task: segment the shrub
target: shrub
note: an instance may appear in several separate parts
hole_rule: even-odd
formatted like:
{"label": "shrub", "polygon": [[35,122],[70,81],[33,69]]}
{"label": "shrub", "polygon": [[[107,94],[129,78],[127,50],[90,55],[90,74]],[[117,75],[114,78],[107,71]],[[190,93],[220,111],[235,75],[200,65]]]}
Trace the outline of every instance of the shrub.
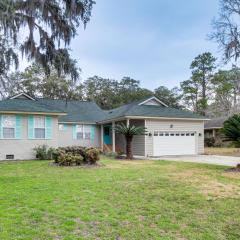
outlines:
{"label": "shrub", "polygon": [[62,166],[82,165],[83,164],[95,164],[100,158],[100,153],[98,149],[94,148],[87,148],[75,146],[71,147],[61,147],[52,152],[52,157],[56,163]]}
{"label": "shrub", "polygon": [[208,138],[205,138],[204,141],[204,145],[207,147],[214,147],[215,145],[215,139],[212,137]]}
{"label": "shrub", "polygon": [[58,164],[61,166],[66,166],[81,165],[83,162],[83,157],[79,155],[75,155],[71,153],[65,153],[61,152],[58,158]]}
{"label": "shrub", "polygon": [[100,160],[100,154],[98,150],[99,149],[93,148],[89,148],[86,152],[86,157],[87,163],[91,164],[95,164],[96,162]]}
{"label": "shrub", "polygon": [[47,145],[40,145],[36,147],[32,150],[34,150],[36,154],[36,158],[40,160],[49,160],[53,159],[53,155],[55,151],[56,153],[56,149],[51,147],[49,149]]}

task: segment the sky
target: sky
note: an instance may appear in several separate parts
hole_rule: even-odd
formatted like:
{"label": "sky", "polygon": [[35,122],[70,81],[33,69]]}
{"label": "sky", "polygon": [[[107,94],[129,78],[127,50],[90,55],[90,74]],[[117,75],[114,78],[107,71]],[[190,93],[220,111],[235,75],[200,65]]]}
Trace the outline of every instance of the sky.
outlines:
{"label": "sky", "polygon": [[108,0],[96,0],[92,13],[92,17],[85,30],[81,27],[78,31],[78,36],[71,42],[72,55],[78,62],[78,66],[82,69],[81,80],[96,75],[103,77],[116,79],[120,80],[124,76],[128,76],[140,81],[142,86],[152,90],[162,85],[169,87],[178,86],[180,82],[189,78],[191,73],[189,67],[191,62],[197,55],[207,51],[212,52],[217,58],[221,56],[216,43],[207,39],[207,34],[211,33],[211,23],[214,16],[217,16],[219,8],[219,0]]}

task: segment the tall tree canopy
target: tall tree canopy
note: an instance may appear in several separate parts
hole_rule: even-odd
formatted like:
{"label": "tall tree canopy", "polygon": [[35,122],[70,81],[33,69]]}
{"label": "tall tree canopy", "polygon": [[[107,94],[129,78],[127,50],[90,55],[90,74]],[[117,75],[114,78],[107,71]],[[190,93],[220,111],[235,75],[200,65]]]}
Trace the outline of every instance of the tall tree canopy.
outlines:
{"label": "tall tree canopy", "polygon": [[213,24],[214,31],[210,36],[210,38],[216,41],[224,52],[224,58],[227,62],[228,61],[233,58],[236,60],[240,57],[240,0],[221,0],[220,3],[220,12],[218,18],[214,19]]}
{"label": "tall tree canopy", "polygon": [[[51,67],[55,67],[59,76],[63,73],[71,75],[72,80],[78,78],[78,72],[75,61],[70,56],[68,47],[71,41],[77,34],[77,28],[82,22],[85,26],[90,19],[92,7],[95,1],[91,0],[20,0],[2,0],[0,3],[0,32],[5,36],[8,43],[21,51],[22,55],[42,66],[46,73],[50,74]],[[5,61],[5,65],[9,65],[9,61]]]}
{"label": "tall tree canopy", "polygon": [[192,71],[192,75],[191,79],[186,81],[181,84],[183,91],[184,96],[185,94],[185,101],[189,103],[193,107],[194,111],[198,112],[205,116],[206,114],[208,104],[209,96],[209,85],[211,81],[211,79],[213,75],[213,71],[215,68],[215,64],[216,58],[213,57],[211,53],[207,52],[204,53],[199,55],[192,61],[190,68]]}
{"label": "tall tree canopy", "polygon": [[179,89],[177,87],[171,88],[173,89],[168,89],[168,88],[164,86],[160,86],[154,90],[154,95],[170,107],[181,108],[180,101],[182,97],[183,96],[179,93]]}

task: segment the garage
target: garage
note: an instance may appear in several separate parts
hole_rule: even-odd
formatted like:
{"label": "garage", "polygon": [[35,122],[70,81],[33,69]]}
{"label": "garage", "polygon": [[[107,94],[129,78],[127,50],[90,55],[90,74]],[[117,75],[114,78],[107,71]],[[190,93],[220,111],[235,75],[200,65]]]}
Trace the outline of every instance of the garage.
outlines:
{"label": "garage", "polygon": [[154,131],[153,142],[153,154],[154,156],[173,155],[189,155],[196,154],[196,132],[162,132]]}

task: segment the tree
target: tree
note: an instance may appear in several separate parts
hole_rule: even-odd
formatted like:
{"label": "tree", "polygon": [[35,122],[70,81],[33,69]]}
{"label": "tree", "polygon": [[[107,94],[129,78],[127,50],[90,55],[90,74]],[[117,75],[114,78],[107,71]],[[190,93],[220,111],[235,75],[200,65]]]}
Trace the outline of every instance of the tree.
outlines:
{"label": "tree", "polygon": [[9,81],[8,82],[8,88],[5,89],[6,96],[10,96],[20,92],[25,92],[32,96],[39,97],[49,98],[54,99],[66,99],[70,100],[77,99],[82,99],[83,97],[81,84],[67,76],[62,74],[60,77],[57,73],[56,70],[52,69],[49,75],[46,75],[43,68],[36,64],[33,64],[25,69],[25,71],[21,72],[16,72],[8,76]]}
{"label": "tree", "polygon": [[215,70],[215,64],[216,58],[213,57],[211,53],[207,52],[204,53],[199,55],[192,61],[190,68],[192,71],[192,75],[191,79],[184,83],[182,85],[185,94],[189,94],[185,100],[191,100],[195,111],[205,116],[208,104],[209,97],[208,92],[209,94],[209,86],[213,73],[214,68]]}
{"label": "tree", "polygon": [[213,20],[213,26],[214,32],[210,35],[210,39],[211,39],[217,42],[224,53],[224,58],[227,62],[228,61],[233,58],[234,58],[236,62],[240,55],[240,0],[221,0],[220,3],[220,13],[218,18]]}
{"label": "tree", "polygon": [[223,128],[222,131],[225,135],[227,140],[229,140],[233,141],[236,146],[239,147],[240,147],[240,115],[238,114],[236,114],[234,115],[224,122]]}
{"label": "tree", "polygon": [[127,126],[126,124],[122,123],[121,123],[115,126],[115,128],[116,133],[118,133],[124,135],[126,142],[126,158],[129,159],[133,159],[132,146],[132,141],[134,136],[138,135],[142,135],[146,134],[146,128],[141,126],[137,126],[131,125]]}
{"label": "tree", "polygon": [[181,107],[180,101],[182,97],[183,96],[179,94],[179,89],[177,87],[171,88],[173,89],[168,89],[168,88],[164,86],[161,86],[154,90],[154,95],[170,107],[179,108]]}
{"label": "tree", "polygon": [[51,67],[55,67],[59,76],[63,73],[70,75],[72,79],[78,79],[78,71],[76,66],[76,62],[70,56],[68,47],[71,41],[77,35],[77,27],[82,23],[86,25],[90,18],[93,4],[94,4],[94,0],[43,0],[2,0],[0,3],[0,30],[4,35],[9,43],[14,47],[21,51],[22,55],[23,55],[30,60],[34,60],[36,63],[41,65],[47,74],[50,74]]}
{"label": "tree", "polygon": [[199,108],[198,109],[199,95],[199,84],[192,78],[188,80],[186,80],[180,83],[182,94],[182,99],[186,108],[188,108],[197,113]]}

